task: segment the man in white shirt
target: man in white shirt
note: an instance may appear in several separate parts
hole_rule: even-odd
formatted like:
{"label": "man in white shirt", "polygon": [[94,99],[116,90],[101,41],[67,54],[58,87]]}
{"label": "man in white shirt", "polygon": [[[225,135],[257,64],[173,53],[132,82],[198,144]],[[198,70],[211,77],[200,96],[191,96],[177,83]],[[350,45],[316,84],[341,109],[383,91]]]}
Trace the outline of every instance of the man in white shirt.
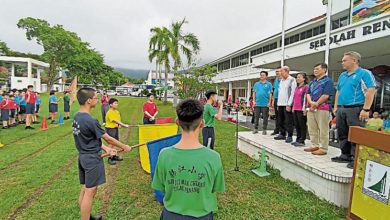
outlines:
{"label": "man in white shirt", "polygon": [[[282,77],[279,84],[278,93],[278,103],[277,101],[278,108],[279,126],[280,130],[280,134],[273,139],[277,140],[285,140],[286,143],[292,143],[293,127],[293,121],[292,108],[294,92],[297,85],[295,78],[289,75],[290,70],[288,66],[281,67],[281,73]],[[288,136],[286,138],[286,132]]]}

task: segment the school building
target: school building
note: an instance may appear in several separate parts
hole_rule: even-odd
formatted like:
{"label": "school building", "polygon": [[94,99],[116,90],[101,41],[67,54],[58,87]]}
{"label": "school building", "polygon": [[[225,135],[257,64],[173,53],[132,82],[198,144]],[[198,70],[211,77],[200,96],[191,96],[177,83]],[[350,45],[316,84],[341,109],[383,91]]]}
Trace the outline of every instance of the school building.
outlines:
{"label": "school building", "polygon": [[332,5],[328,10],[330,17],[328,23],[326,14],[317,17],[284,31],[284,49],[282,43],[282,32],[261,40],[224,56],[213,61],[208,64],[217,68],[218,74],[213,80],[221,89],[219,94],[223,94],[225,101],[230,94],[234,98],[239,98],[248,101],[254,85],[259,79],[259,74],[262,69],[269,72],[268,80],[272,83],[275,78],[275,68],[281,66],[282,57],[284,57],[283,62],[295,73],[302,71],[307,73],[313,80],[313,66],[317,63],[325,61],[327,28],[329,23],[329,50],[328,63],[329,69],[328,74],[336,84],[339,76],[343,71],[341,61],[344,53],[352,50],[359,52],[362,56],[361,66],[372,71],[375,76],[377,90],[373,106],[374,110],[384,109],[390,111],[390,7],[390,1],[383,1],[363,0],[359,1],[341,0],[333,0]]}

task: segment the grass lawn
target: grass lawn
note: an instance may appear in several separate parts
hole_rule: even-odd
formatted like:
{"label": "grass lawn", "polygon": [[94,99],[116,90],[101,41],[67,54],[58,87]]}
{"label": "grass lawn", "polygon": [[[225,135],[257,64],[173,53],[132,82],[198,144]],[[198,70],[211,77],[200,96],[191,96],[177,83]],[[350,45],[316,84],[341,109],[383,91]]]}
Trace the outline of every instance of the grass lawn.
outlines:
{"label": "grass lawn", "polygon": [[[80,188],[78,182],[77,153],[71,131],[71,120],[67,120],[64,125],[49,125],[49,130],[43,131],[38,130],[40,126],[36,125],[36,130],[25,130],[23,125],[7,130],[1,130],[0,137],[5,147],[0,148],[0,213],[0,219],[78,219],[80,215],[77,201]],[[218,194],[218,203],[219,211],[215,215],[215,219],[333,219],[344,218],[347,210],[335,206],[316,197],[313,193],[305,191],[295,183],[280,177],[279,172],[268,167],[271,176],[260,178],[250,172],[258,163],[242,153],[238,155],[240,168],[250,175],[244,175],[234,172],[226,172],[235,167],[235,126],[226,122],[217,122],[215,150],[220,153],[223,163],[226,186],[226,192]],[[137,161],[139,155],[138,150],[123,154],[124,160],[115,166],[106,165],[107,183],[99,187],[97,196],[94,201],[93,213],[103,213],[106,219],[158,219],[163,207],[153,198],[150,176],[143,171]],[[119,97],[119,109],[123,121],[130,124],[142,124],[142,105],[144,99]],[[120,129],[120,139],[131,145],[138,144],[138,128]],[[175,116],[175,112],[171,105],[157,102],[160,110],[159,117]],[[43,102],[41,116],[48,116],[48,94],[41,94]],[[91,113],[101,122],[100,105]],[[71,116],[77,111],[78,107],[77,103],[71,107]],[[59,109],[61,113],[64,105],[61,103]]]}

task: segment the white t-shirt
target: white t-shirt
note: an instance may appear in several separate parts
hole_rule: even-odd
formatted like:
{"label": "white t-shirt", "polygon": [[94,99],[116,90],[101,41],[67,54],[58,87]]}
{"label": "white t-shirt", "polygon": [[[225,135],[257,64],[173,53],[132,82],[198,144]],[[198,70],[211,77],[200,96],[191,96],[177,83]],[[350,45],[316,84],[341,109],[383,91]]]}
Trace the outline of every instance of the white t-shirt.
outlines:
{"label": "white t-shirt", "polygon": [[295,78],[291,76],[287,76],[289,77],[285,79],[283,77],[280,81],[278,91],[278,101],[277,105],[280,106],[292,106],[294,93],[295,89],[297,85]]}

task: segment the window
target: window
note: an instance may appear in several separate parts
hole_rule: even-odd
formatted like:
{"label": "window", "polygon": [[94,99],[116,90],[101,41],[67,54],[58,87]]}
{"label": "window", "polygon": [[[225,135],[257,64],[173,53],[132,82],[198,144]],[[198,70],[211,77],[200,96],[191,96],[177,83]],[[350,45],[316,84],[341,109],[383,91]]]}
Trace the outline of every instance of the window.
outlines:
{"label": "window", "polygon": [[319,27],[315,27],[314,29],[313,27],[313,36],[315,36],[319,34]]}
{"label": "window", "polygon": [[302,40],[306,39],[306,32],[302,32],[300,35],[300,39]]}
{"label": "window", "polygon": [[246,97],[246,89],[238,89],[238,96],[241,97]]}
{"label": "window", "polygon": [[340,22],[339,23],[340,27],[343,27],[348,25],[349,21],[348,16],[347,15],[346,17],[340,18]]}
{"label": "window", "polygon": [[270,45],[267,45],[263,47],[263,52],[266,52],[270,50]]}
{"label": "window", "polygon": [[331,29],[333,30],[339,28],[340,27],[339,22],[339,20],[336,20],[332,21]]}
{"label": "window", "polygon": [[230,60],[229,60],[222,62],[218,64],[218,71],[220,72],[227,69],[230,69]]}
{"label": "window", "polygon": [[306,32],[306,38],[309,38],[313,36],[312,31],[312,29],[308,30]]}
{"label": "window", "polygon": [[323,25],[321,25],[320,28],[320,34],[325,33],[325,24]]}

